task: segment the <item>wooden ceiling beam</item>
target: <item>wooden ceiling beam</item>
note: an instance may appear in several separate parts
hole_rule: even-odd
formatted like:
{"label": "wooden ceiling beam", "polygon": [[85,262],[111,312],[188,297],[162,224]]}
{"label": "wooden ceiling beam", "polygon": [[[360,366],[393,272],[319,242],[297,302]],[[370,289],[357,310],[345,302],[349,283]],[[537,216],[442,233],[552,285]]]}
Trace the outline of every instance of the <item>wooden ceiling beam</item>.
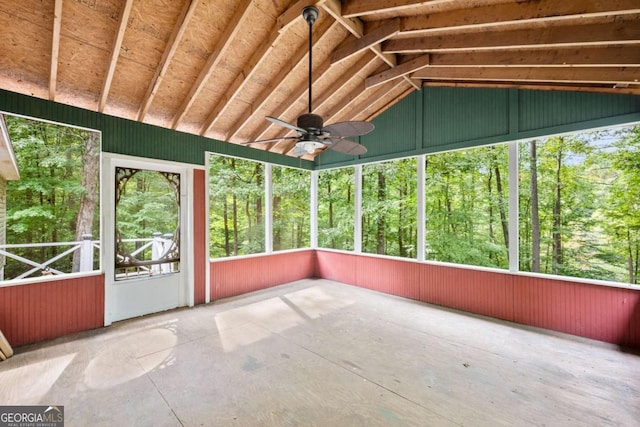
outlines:
{"label": "wooden ceiling beam", "polygon": [[242,0],[241,4],[236,7],[235,12],[220,39],[213,49],[200,73],[175,114],[171,125],[172,129],[176,129],[204,87],[212,73],[219,64],[226,54],[235,36],[243,27],[244,21],[250,14],[252,0]]}
{"label": "wooden ceiling beam", "polygon": [[509,67],[537,66],[542,67],[565,67],[570,66],[593,67],[611,66],[622,67],[640,66],[640,45],[633,46],[589,47],[558,49],[523,50],[511,51],[482,51],[470,52],[436,53],[430,54],[431,62],[427,65],[431,67],[449,66],[464,67],[474,66]]}
{"label": "wooden ceiling beam", "polygon": [[[341,3],[337,0],[327,0],[323,5],[323,9],[329,14],[357,39],[364,37],[364,26],[361,20],[357,19],[346,18],[341,15]],[[391,54],[383,54],[381,51],[380,46],[376,45],[368,47],[381,59],[390,66],[394,66],[396,63],[395,55]]]}
{"label": "wooden ceiling beam", "polygon": [[383,52],[390,53],[421,53],[441,51],[462,51],[486,49],[516,49],[533,47],[592,46],[616,44],[640,44],[640,15],[627,15],[615,20],[611,19],[604,22],[587,24],[555,25],[544,28],[532,28],[511,30],[499,29],[484,31],[481,36],[472,32],[442,35],[433,35],[427,34],[420,37],[410,38],[398,38],[386,41],[382,45]]}
{"label": "wooden ceiling beam", "polygon": [[302,16],[302,9],[309,4],[321,5],[325,0],[316,1],[304,0],[300,0],[290,7],[277,18],[276,24],[271,30],[268,37],[262,42],[249,61],[237,75],[231,85],[225,92],[222,98],[211,111],[200,130],[200,135],[206,135],[215,124],[216,120],[229,108],[232,103],[240,94],[247,83],[250,82],[255,72],[259,69],[260,65],[268,56],[274,48],[276,44],[289,26]]}
{"label": "wooden ceiling beam", "polygon": [[142,122],[144,119],[154,99],[165,75],[174,56],[190,21],[193,16],[199,0],[188,0],[185,4],[180,14],[172,33],[167,42],[166,47],[152,79],[147,89],[137,115],[137,120]]}
{"label": "wooden ceiling beam", "polygon": [[400,21],[397,17],[396,19],[389,20],[379,27],[368,33],[364,34],[361,38],[353,40],[345,45],[335,50],[332,55],[332,63],[336,63],[348,58],[362,51],[377,45],[386,40],[394,36],[399,32]]}
{"label": "wooden ceiling beam", "polygon": [[121,14],[119,27],[116,33],[114,42],[112,46],[111,58],[110,59],[107,71],[98,103],[98,112],[104,112],[104,110],[115,72],[123,39],[128,23],[129,18],[133,3],[133,0],[127,0]]}
{"label": "wooden ceiling beam", "polygon": [[[445,3],[453,3],[457,0],[395,0],[391,1],[387,0],[342,0],[342,14],[346,17],[351,18],[359,16],[372,15],[383,13],[399,12],[417,6],[426,6],[437,5]],[[501,0],[505,2],[510,0]]]}
{"label": "wooden ceiling beam", "polygon": [[[337,0],[327,0],[323,7],[338,22],[339,22],[358,39],[364,38],[364,28],[362,22],[358,19],[345,18],[341,12],[341,3]],[[390,55],[382,53],[381,48],[379,44],[376,44],[368,47],[370,49],[392,68],[397,64],[397,60],[396,56],[392,54]],[[421,88],[417,84],[406,76],[403,76],[406,82],[413,86],[417,90]]]}
{"label": "wooden ceiling beam", "polygon": [[422,68],[429,66],[430,62],[430,54],[425,54],[389,69],[373,75],[366,78],[365,83],[366,87],[369,88],[397,78],[406,76]]}
{"label": "wooden ceiling beam", "polygon": [[491,83],[473,82],[462,82],[458,81],[454,82],[446,81],[427,81],[423,82],[423,87],[450,87],[473,88],[484,88],[507,89],[512,88],[530,90],[565,91],[625,94],[640,95],[640,85],[624,87],[604,86],[588,86],[553,84],[555,85],[541,83],[537,84],[521,83],[505,83],[495,82]]}
{"label": "wooden ceiling beam", "polygon": [[299,0],[291,6],[283,13],[278,17],[277,22],[277,27],[279,32],[283,32],[291,26],[298,18],[302,17],[302,10],[307,6],[312,5],[321,7],[324,4],[326,0]]}
{"label": "wooden ceiling beam", "polygon": [[467,8],[436,13],[402,18],[400,33],[417,35],[437,31],[456,31],[472,29],[496,28],[512,25],[522,26],[526,24],[560,22],[566,20],[584,19],[590,17],[602,17],[614,15],[635,14],[640,13],[640,3],[636,0],[577,1],[538,0],[521,2],[521,1]]}
{"label": "wooden ceiling beam", "polygon": [[[250,108],[246,108],[241,117],[230,127],[225,136],[225,140],[229,141],[235,138],[238,133],[264,105],[270,95],[278,90],[283,84],[287,77],[293,70],[304,63],[304,60],[308,58],[308,46],[305,42],[292,56],[292,60],[288,62],[275,74],[276,78],[267,86],[263,90],[255,99]],[[319,43],[331,32],[330,30],[339,24],[328,19],[316,22],[316,36],[313,45]]]}
{"label": "wooden ceiling beam", "polygon": [[60,39],[62,15],[62,6],[63,0],[55,0],[54,10],[53,31],[52,38],[51,61],[49,84],[49,101],[55,101],[57,82],[57,75],[59,56]]}
{"label": "wooden ceiling beam", "polygon": [[229,88],[225,91],[222,97],[213,108],[204,123],[200,131],[200,135],[205,135],[213,128],[217,119],[223,115],[241,93],[244,88],[251,80],[256,72],[258,71],[261,64],[268,56],[274,48],[276,43],[280,38],[282,34],[276,26],[254,53],[248,62],[236,76]]}
{"label": "wooden ceiling beam", "polygon": [[640,67],[518,67],[510,68],[504,67],[500,68],[492,67],[426,67],[412,74],[412,78],[431,80],[460,80],[477,81],[534,82],[567,83],[578,83],[589,84],[593,83],[620,84],[637,84],[640,79]]}
{"label": "wooden ceiling beam", "polygon": [[[352,73],[344,73],[331,84],[315,101],[316,109],[321,109],[328,101],[334,97],[336,93],[340,93],[345,87],[355,79],[359,78],[357,72]],[[361,59],[355,64],[351,68],[358,71],[365,70],[372,66],[377,61],[377,56],[372,52],[365,52]]]}

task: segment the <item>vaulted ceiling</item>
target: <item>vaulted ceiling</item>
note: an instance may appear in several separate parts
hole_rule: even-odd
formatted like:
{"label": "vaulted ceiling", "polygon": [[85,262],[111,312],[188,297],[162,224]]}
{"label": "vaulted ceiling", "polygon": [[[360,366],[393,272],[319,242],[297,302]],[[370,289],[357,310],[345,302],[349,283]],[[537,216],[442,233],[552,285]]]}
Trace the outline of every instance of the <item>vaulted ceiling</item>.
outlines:
{"label": "vaulted ceiling", "polygon": [[[349,120],[371,120],[413,91],[425,86],[520,88],[624,93],[640,95],[640,0],[428,0],[319,0],[0,0],[0,88],[233,143],[284,136],[287,130],[263,119],[268,115],[293,123],[308,109],[308,26],[300,14],[304,6],[316,5],[321,13],[313,28],[313,110],[328,123]],[[284,141],[270,144],[258,144],[254,147],[291,155],[294,142]]]}

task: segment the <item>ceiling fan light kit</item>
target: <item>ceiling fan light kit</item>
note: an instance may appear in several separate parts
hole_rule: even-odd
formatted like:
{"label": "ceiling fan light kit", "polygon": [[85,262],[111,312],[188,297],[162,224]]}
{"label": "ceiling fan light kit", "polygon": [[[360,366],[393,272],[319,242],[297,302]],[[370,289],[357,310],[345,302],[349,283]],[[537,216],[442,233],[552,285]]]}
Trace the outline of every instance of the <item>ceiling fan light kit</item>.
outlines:
{"label": "ceiling fan light kit", "polygon": [[313,6],[305,6],[302,11],[302,15],[309,27],[309,59],[308,78],[309,85],[308,94],[308,112],[297,117],[296,126],[277,118],[266,116],[267,120],[275,124],[297,132],[298,137],[284,137],[240,143],[244,145],[275,142],[283,140],[296,140],[296,145],[292,153],[296,158],[308,154],[313,154],[319,149],[328,148],[341,153],[353,155],[361,155],[367,152],[366,147],[359,143],[345,138],[364,135],[374,130],[374,126],[371,122],[359,121],[352,121],[335,123],[325,127],[323,118],[319,115],[312,113],[312,27],[319,15],[319,10]]}

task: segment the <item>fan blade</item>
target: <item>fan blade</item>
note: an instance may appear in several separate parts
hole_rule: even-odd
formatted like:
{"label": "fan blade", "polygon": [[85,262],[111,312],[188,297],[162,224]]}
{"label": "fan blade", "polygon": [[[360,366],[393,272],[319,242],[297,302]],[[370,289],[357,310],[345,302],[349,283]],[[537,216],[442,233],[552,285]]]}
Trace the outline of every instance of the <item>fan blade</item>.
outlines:
{"label": "fan blade", "polygon": [[341,153],[353,155],[361,155],[367,153],[367,148],[361,144],[350,140],[339,138],[330,138],[331,144],[327,147],[333,150]]}
{"label": "fan blade", "polygon": [[301,133],[303,134],[306,133],[306,130],[297,126],[284,121],[273,117],[268,116],[264,117],[269,121],[273,123],[287,128]]}
{"label": "fan blade", "polygon": [[330,136],[347,137],[351,137],[364,135],[369,133],[374,130],[375,127],[372,123],[363,121],[350,121],[346,122],[341,122],[333,124],[327,126],[322,129],[323,132],[328,132]]}
{"label": "fan blade", "polygon": [[261,143],[266,143],[275,142],[283,140],[295,140],[299,138],[297,137],[291,136],[289,137],[283,137],[268,139],[255,141],[241,142],[237,144],[242,145],[247,145]]}

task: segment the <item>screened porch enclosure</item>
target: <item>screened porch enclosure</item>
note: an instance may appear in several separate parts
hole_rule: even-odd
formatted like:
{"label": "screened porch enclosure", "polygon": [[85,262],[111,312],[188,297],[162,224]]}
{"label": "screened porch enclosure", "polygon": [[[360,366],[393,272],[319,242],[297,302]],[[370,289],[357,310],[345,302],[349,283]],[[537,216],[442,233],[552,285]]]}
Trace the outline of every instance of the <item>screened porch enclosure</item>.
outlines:
{"label": "screened porch enclosure", "polygon": [[[1,92],[0,110],[101,131],[103,156],[135,162],[150,161],[185,170],[186,206],[189,210],[179,270],[185,276],[185,305],[196,305],[301,279],[322,278],[511,321],[633,347],[640,345],[639,290],[614,279],[557,274],[550,255],[548,275],[528,271],[531,253],[518,251],[526,223],[515,213],[527,203],[518,192],[527,180],[518,177],[530,169],[531,162],[523,160],[527,141],[584,130],[634,124],[640,120],[640,102],[636,96],[499,89],[429,88],[414,93],[374,120],[376,131],[359,139],[369,150],[363,157],[348,157],[330,151],[310,161],[196,136],[8,92]],[[104,269],[87,275],[38,279],[0,286],[0,327],[15,346],[104,326],[109,298]],[[481,208],[487,215],[446,223],[446,215],[441,218],[451,236],[465,236],[470,246],[457,245],[458,253],[447,253],[447,236],[437,224],[438,215],[448,212],[451,220],[472,183],[487,190],[465,200]],[[65,299],[73,311],[54,305],[40,310],[35,294]],[[216,177],[210,169],[215,165],[229,167],[233,162],[237,171]],[[472,219],[482,225],[466,234],[459,228]],[[436,191],[447,188],[449,181],[450,209]],[[483,252],[481,263],[474,253]],[[479,150],[472,156],[463,150]],[[380,232],[386,237],[380,246]]]}

